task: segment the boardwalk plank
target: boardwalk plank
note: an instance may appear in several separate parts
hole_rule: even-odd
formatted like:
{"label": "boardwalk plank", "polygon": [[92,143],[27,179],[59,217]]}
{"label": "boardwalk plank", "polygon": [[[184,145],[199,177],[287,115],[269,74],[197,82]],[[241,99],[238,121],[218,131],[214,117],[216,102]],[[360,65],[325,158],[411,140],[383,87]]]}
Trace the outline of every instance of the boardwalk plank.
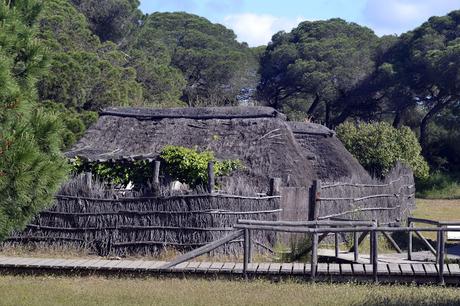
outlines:
{"label": "boardwalk plank", "polygon": [[301,275],[305,273],[305,264],[301,263],[293,263],[293,269],[292,273],[295,275]]}
{"label": "boardwalk plank", "polygon": [[362,264],[352,264],[353,272],[354,275],[358,276],[362,276],[366,274],[364,269],[364,265]]}
{"label": "boardwalk plank", "polygon": [[319,263],[317,267],[317,273],[319,274],[323,274],[323,275],[328,273],[328,264],[326,263]]}
{"label": "boardwalk plank", "polygon": [[438,271],[437,273],[437,268],[435,264],[423,264],[424,268],[425,268],[426,274],[431,276],[433,275],[437,275]]}
{"label": "boardwalk plank", "polygon": [[423,266],[423,264],[412,264],[413,272],[414,270],[414,275],[426,275],[425,270]]}
{"label": "boardwalk plank", "polygon": [[272,274],[278,274],[280,273],[281,265],[280,263],[271,263],[269,269],[269,273]]}
{"label": "boardwalk plank", "polygon": [[202,272],[206,273],[212,264],[211,262],[201,262],[199,266],[197,267],[195,271],[198,272]]}
{"label": "boardwalk plank", "polygon": [[450,276],[450,272],[448,268],[448,265],[446,264],[444,264],[444,270],[443,275]]}
{"label": "boardwalk plank", "polygon": [[387,275],[391,274],[389,272],[388,265],[386,264],[378,264],[377,267],[377,273],[380,275]]}
{"label": "boardwalk plank", "polygon": [[167,263],[169,262],[163,261],[151,261],[151,264],[146,267],[146,270],[151,271],[157,271],[161,270],[161,267]]}
{"label": "boardwalk plank", "polygon": [[260,263],[256,272],[257,273],[259,274],[266,273],[269,271],[270,263]]}
{"label": "boardwalk plank", "polygon": [[341,270],[341,274],[344,275],[352,275],[353,273],[351,264],[340,264]]}
{"label": "boardwalk plank", "polygon": [[292,274],[293,266],[293,264],[291,263],[282,263],[281,268],[281,274],[288,275]]}
{"label": "boardwalk plank", "polygon": [[187,266],[186,266],[185,270],[189,272],[195,272],[195,270],[199,267],[200,263],[201,262],[188,262]]}
{"label": "boardwalk plank", "polygon": [[233,268],[233,273],[238,274],[244,273],[243,272],[243,263],[236,263],[234,269]]}
{"label": "boardwalk plank", "polygon": [[251,273],[255,273],[257,270],[259,264],[257,263],[249,263],[247,267],[247,272]]}
{"label": "boardwalk plank", "polygon": [[340,266],[341,265],[333,263],[335,264],[329,264],[329,268],[328,273],[331,275],[339,275],[341,274],[340,267]]}
{"label": "boardwalk plank", "polygon": [[185,262],[178,264],[170,269],[173,271],[174,272],[185,272],[186,268],[188,264],[188,262]]}
{"label": "boardwalk plank", "polygon": [[370,264],[364,264],[365,272],[366,275],[373,275],[373,266]]}
{"label": "boardwalk plank", "polygon": [[410,264],[399,264],[399,266],[401,270],[401,274],[405,276],[413,276],[414,274],[414,270],[413,272],[412,265]]}
{"label": "boardwalk plank", "polygon": [[388,266],[390,273],[390,275],[394,275],[398,276],[402,274],[401,273],[400,266],[397,264],[389,264]]}
{"label": "boardwalk plank", "polygon": [[219,272],[222,268],[224,264],[225,263],[219,262],[215,262],[217,263],[212,263],[208,270],[209,271],[215,272]]}
{"label": "boardwalk plank", "polygon": [[221,271],[227,273],[231,273],[234,267],[235,267],[235,263],[231,263],[227,262],[226,264],[225,262],[221,270]]}
{"label": "boardwalk plank", "polygon": [[460,276],[460,269],[458,264],[448,264],[448,268],[449,268],[450,275],[455,276]]}

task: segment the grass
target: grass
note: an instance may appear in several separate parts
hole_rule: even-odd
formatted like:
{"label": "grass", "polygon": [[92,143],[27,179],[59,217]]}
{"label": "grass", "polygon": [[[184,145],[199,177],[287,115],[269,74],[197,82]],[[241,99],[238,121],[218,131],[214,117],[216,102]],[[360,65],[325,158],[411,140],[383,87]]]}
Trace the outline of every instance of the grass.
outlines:
{"label": "grass", "polygon": [[417,197],[427,199],[460,199],[460,175],[451,175],[439,172],[430,174],[428,179],[421,181],[417,182]]}
{"label": "grass", "polygon": [[98,305],[253,305],[419,305],[458,305],[460,301],[460,291],[455,288],[449,288],[422,286],[391,286],[361,285],[349,283],[345,284],[323,284],[284,282],[275,283],[261,280],[251,282],[218,280],[210,281],[203,280],[173,279],[132,279],[92,277],[85,278],[33,277],[0,276],[0,305],[70,305]]}

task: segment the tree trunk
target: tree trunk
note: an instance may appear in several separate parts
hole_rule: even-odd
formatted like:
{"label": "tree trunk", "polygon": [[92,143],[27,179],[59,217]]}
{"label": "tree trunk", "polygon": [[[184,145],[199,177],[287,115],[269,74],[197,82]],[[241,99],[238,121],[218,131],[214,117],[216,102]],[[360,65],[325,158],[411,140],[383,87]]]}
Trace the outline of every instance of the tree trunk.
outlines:
{"label": "tree trunk", "polygon": [[320,103],[320,98],[318,94],[316,94],[316,96],[313,102],[309,108],[307,112],[307,113],[310,117],[314,112]]}
{"label": "tree trunk", "polygon": [[325,125],[330,128],[331,128],[330,124],[331,110],[330,102],[326,102],[325,104],[326,108],[325,113]]}

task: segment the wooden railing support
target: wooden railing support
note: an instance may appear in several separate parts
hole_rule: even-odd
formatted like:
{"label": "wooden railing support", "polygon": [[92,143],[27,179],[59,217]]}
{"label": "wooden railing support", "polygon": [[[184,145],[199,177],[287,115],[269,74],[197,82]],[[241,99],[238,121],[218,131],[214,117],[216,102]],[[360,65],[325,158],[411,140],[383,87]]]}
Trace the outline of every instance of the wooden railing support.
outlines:
{"label": "wooden railing support", "polygon": [[247,271],[248,265],[250,262],[250,231],[249,229],[245,229],[244,232],[244,236],[243,240],[244,244],[243,251],[243,273],[246,277],[247,274]]}
{"label": "wooden railing support", "polygon": [[378,282],[378,233],[376,230],[372,230],[371,234],[372,240],[371,238],[372,244],[371,243],[372,254],[372,264],[373,278],[374,282]]}
{"label": "wooden railing support", "polygon": [[445,252],[445,235],[446,235],[445,231],[439,231],[439,250],[438,248],[439,254],[438,264],[439,282],[442,286],[443,285],[445,284],[444,277],[444,272]]}
{"label": "wooden railing support", "polygon": [[214,163],[215,162],[211,161],[208,164],[207,173],[208,171],[208,181],[207,188],[209,193],[213,193],[214,192],[215,182]]}
{"label": "wooden railing support", "polygon": [[312,233],[312,247],[311,266],[311,280],[314,281],[315,281],[317,272],[318,258],[318,234],[316,233]]}
{"label": "wooden railing support", "polygon": [[354,261],[357,262],[358,262],[359,256],[359,241],[358,232],[354,232],[353,234],[354,238],[353,253],[354,251]]}
{"label": "wooden railing support", "polygon": [[[407,256],[408,260],[412,260],[413,241],[413,236],[411,231],[409,231],[408,234],[408,243]],[[409,218],[408,221],[408,227],[413,227],[413,224]]]}
{"label": "wooden railing support", "polygon": [[339,256],[339,233],[335,233],[334,235],[335,243],[335,256],[338,260]]}

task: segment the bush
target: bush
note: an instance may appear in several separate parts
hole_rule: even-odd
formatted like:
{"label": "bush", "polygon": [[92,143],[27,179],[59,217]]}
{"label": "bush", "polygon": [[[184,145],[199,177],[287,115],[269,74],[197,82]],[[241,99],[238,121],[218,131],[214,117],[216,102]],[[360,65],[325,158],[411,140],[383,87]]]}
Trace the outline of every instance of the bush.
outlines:
{"label": "bush", "polygon": [[165,163],[166,171],[173,179],[188,184],[193,187],[205,183],[208,178],[207,169],[209,161],[214,161],[214,171],[216,176],[224,176],[241,167],[241,162],[238,160],[231,160],[217,161],[212,151],[199,152],[195,149],[192,149],[179,146],[166,146],[162,151],[160,156]]}
{"label": "bush", "polygon": [[417,197],[429,199],[460,199],[460,176],[456,176],[454,175],[441,172],[438,171],[430,174],[428,178],[421,180],[417,180]]}
{"label": "bush", "polygon": [[346,122],[337,127],[336,131],[339,138],[345,146],[358,160],[368,171],[377,176],[382,177],[386,175],[398,161],[402,161],[411,167],[416,178],[421,179],[427,178],[429,173],[429,166],[421,154],[421,147],[414,132],[407,127],[396,129],[387,122],[365,123],[354,124],[350,122]]}

